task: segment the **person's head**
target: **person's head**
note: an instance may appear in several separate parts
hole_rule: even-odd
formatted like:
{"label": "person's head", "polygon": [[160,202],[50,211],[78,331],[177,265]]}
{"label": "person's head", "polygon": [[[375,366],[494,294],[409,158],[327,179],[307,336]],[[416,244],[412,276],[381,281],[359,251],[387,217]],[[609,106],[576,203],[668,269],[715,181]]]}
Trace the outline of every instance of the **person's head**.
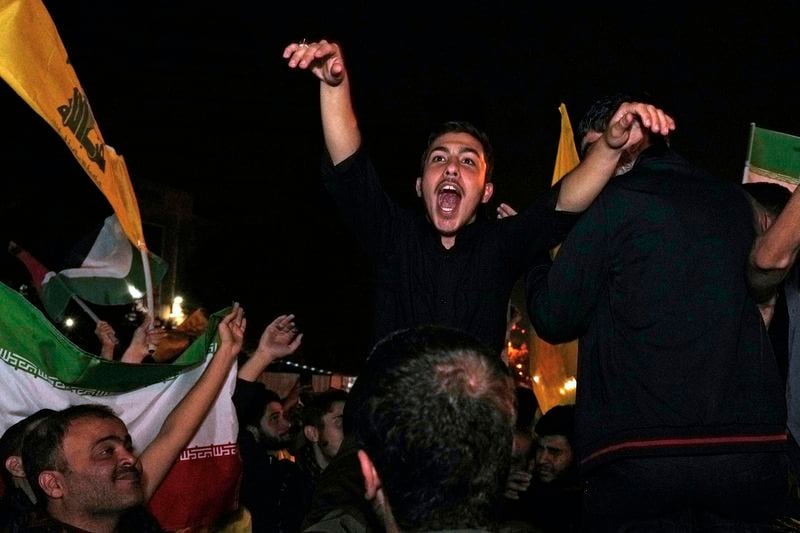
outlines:
{"label": "person's head", "polygon": [[348,396],[347,392],[339,389],[331,389],[314,394],[303,406],[302,415],[304,437],[313,445],[315,458],[319,466],[324,469],[330,461],[338,452],[344,437],[343,428],[343,409]]}
{"label": "person's head", "polygon": [[281,399],[278,394],[269,389],[264,389],[265,393],[263,396],[263,408],[262,415],[258,422],[262,442],[268,450],[279,450],[285,448],[291,444],[292,440],[292,436],[290,431],[291,425],[286,416]]}
{"label": "person's head", "polygon": [[[636,101],[647,103],[645,98],[635,98],[625,93],[617,93],[609,96],[602,97],[595,101],[581,119],[578,128],[578,138],[580,145],[580,155],[582,160],[586,155],[590,147],[603,136],[603,133],[609,125],[613,116],[623,103]],[[665,142],[666,138],[652,135],[647,128],[643,128],[636,118],[631,129],[630,136],[621,156],[614,174],[618,176],[629,171],[634,165],[640,153],[653,144],[660,142]]]}
{"label": "person's head", "polygon": [[471,336],[461,331],[435,326],[425,326],[392,333],[375,346],[351,391],[345,409],[351,412],[368,498],[384,496],[389,508],[387,528],[394,523],[401,530],[431,530],[468,528],[486,526],[491,512],[499,500],[509,469],[516,410],[513,379],[498,356]]}
{"label": "person's head", "polygon": [[494,162],[493,149],[487,135],[469,123],[452,121],[443,123],[431,132],[428,139],[428,144],[422,156],[421,174],[416,183],[417,195],[422,198],[429,219],[441,236],[447,239],[454,238],[461,228],[475,220],[478,206],[489,201],[493,192],[491,178]]}
{"label": "person's head", "polygon": [[558,405],[547,411],[538,421],[535,428],[537,437],[535,459],[536,463],[535,474],[542,483],[551,483],[564,478],[571,470],[574,464],[573,448],[574,418],[574,405]]}
{"label": "person's head", "polygon": [[767,230],[780,214],[791,197],[792,192],[789,188],[773,182],[752,182],[741,185],[750,196],[756,215],[757,229],[759,232]]}
{"label": "person's head", "polygon": [[25,436],[22,449],[23,463],[28,480],[40,500],[47,503],[48,513],[62,521],[70,523],[70,518],[93,516],[108,519],[117,518],[126,511],[143,503],[144,499],[140,468],[126,424],[106,406],[81,404],[50,414]]}
{"label": "person's head", "polygon": [[18,487],[25,491],[34,503],[36,500],[27,481],[22,461],[22,444],[26,435],[46,417],[56,411],[44,408],[20,420],[8,428],[0,438],[0,459],[3,463],[2,476],[3,483],[7,490],[11,487]]}

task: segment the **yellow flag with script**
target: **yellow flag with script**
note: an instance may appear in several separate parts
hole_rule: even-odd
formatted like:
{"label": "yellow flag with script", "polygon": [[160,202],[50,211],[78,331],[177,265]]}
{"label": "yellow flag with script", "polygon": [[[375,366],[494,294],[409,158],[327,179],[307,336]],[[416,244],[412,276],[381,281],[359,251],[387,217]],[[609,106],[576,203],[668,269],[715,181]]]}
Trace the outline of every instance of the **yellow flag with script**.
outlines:
{"label": "yellow flag with script", "polygon": [[556,183],[565,175],[576,167],[580,161],[575,143],[573,130],[570,121],[565,104],[561,102],[559,109],[561,116],[561,129],[557,153],[554,170],[552,178],[552,184]]}
{"label": "yellow flag with script", "polygon": [[124,159],[110,146],[106,144],[96,123],[90,106],[54,24],[41,0],[0,0],[0,75],[31,107],[39,115],[56,130],[85,170],[109,201],[127,237],[141,250],[146,250],[139,209]]}
{"label": "yellow flag with script", "polygon": [[[556,345],[543,341],[532,329],[531,342],[530,372],[534,378],[534,389],[542,411],[545,412],[553,406],[564,403],[574,403],[576,382],[574,376],[576,372],[578,345],[578,340]],[[573,131],[565,104],[561,102],[559,109],[561,116],[561,129],[556,158],[552,179],[552,184],[556,183],[564,176],[578,165],[580,161],[575,143]]]}

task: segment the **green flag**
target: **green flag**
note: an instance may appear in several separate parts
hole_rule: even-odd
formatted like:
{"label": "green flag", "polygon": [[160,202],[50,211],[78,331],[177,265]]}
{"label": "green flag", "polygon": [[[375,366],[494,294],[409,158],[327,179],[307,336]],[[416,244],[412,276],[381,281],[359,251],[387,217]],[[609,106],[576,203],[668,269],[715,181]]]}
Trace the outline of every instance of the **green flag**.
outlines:
{"label": "green flag", "polygon": [[766,181],[776,180],[796,185],[800,182],[800,137],[758,127],[751,123],[751,133],[745,172],[744,182]]}

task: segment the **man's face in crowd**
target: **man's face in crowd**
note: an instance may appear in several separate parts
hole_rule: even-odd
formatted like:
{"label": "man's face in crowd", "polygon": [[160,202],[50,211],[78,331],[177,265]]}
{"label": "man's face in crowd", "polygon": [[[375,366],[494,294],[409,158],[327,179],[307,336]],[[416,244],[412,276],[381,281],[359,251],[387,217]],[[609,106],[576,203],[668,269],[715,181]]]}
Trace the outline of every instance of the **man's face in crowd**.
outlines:
{"label": "man's face in crowd", "polygon": [[269,402],[260,421],[260,426],[264,435],[266,444],[269,449],[277,450],[285,447],[289,444],[291,439],[290,431],[290,424],[284,415],[283,406],[278,402]]}
{"label": "man's face in crowd", "polygon": [[317,443],[323,455],[331,460],[338,452],[343,439],[342,415],[345,402],[337,401],[332,404],[331,410],[326,413],[322,418],[322,428],[319,432],[319,437]]}
{"label": "man's face in crowd", "polygon": [[57,474],[62,479],[61,498],[69,499],[71,508],[79,509],[92,514],[102,514],[122,512],[143,503],[144,497],[141,482],[141,468],[134,453],[131,438],[124,423],[120,419],[89,417],[72,421],[63,440],[63,453],[67,466],[64,471]]}
{"label": "man's face in crowd", "polygon": [[487,168],[481,143],[472,135],[462,132],[449,132],[438,137],[432,144],[426,159],[423,176],[417,179],[416,189],[418,194],[423,200],[427,214],[432,223],[443,238],[453,239],[461,228],[475,219],[478,205],[489,201],[493,191],[492,183],[486,183],[486,172]]}
{"label": "man's face in crowd", "polygon": [[536,461],[535,472],[540,481],[544,483],[550,483],[562,477],[570,466],[573,460],[573,454],[572,449],[566,437],[561,435],[551,435],[549,436],[539,437],[536,446]]}

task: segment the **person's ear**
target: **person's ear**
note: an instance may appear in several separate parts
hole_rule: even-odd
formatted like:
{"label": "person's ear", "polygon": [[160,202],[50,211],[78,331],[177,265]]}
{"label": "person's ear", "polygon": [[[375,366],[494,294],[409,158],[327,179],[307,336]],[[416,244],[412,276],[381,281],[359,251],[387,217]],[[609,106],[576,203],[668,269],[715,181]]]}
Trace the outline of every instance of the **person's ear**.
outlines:
{"label": "person's ear", "polygon": [[484,185],[483,195],[481,201],[481,203],[487,203],[491,198],[493,194],[493,182],[489,182]]}
{"label": "person's ear", "polygon": [[378,491],[381,487],[381,481],[372,461],[364,450],[358,450],[358,456],[365,485],[365,499],[372,500],[375,498]]}
{"label": "person's ear", "polygon": [[62,483],[62,478],[59,472],[51,470],[41,471],[39,475],[38,480],[40,486],[47,496],[55,499],[62,498],[64,494]]}
{"label": "person's ear", "polygon": [[312,425],[305,425],[303,429],[305,438],[309,441],[315,443],[319,442],[319,433],[316,427]]}
{"label": "person's ear", "polygon": [[422,197],[422,178],[418,177],[416,180],[415,190],[418,197]]}
{"label": "person's ear", "polygon": [[11,455],[6,458],[4,465],[6,469],[13,477],[18,478],[25,478],[25,473],[22,464],[21,457],[17,455]]}

